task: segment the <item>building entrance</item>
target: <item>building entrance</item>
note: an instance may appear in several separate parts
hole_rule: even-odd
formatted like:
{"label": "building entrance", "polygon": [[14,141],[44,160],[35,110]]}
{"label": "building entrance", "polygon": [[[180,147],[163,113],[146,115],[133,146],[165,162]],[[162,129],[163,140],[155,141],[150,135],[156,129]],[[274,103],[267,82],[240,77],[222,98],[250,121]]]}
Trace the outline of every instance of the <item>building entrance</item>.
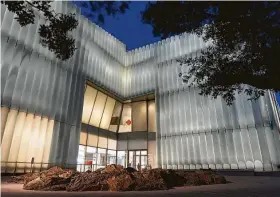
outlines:
{"label": "building entrance", "polygon": [[129,156],[128,154],[129,158],[128,165],[130,167],[132,167],[138,170],[139,166],[142,169],[147,167],[147,150],[132,150],[134,151],[129,151]]}

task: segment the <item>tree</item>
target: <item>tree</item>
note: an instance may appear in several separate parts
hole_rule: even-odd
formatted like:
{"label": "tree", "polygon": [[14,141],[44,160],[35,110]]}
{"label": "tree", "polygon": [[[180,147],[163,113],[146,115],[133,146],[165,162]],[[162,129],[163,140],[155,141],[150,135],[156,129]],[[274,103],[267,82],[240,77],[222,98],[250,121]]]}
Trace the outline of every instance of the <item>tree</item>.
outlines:
{"label": "tree", "polygon": [[[55,54],[57,58],[62,60],[66,60],[72,57],[76,49],[75,40],[68,34],[77,27],[78,23],[73,13],[69,14],[56,13],[55,11],[51,9],[51,1],[1,1],[1,3],[7,5],[8,10],[16,14],[15,20],[16,19],[22,27],[34,24],[35,18],[35,10],[42,13],[46,19],[46,23],[40,24],[39,31],[40,38],[40,42],[42,46],[46,47]],[[90,1],[88,2],[80,2],[83,7],[87,7],[87,5],[90,5],[91,9],[88,15],[92,17],[97,16],[97,23],[104,23],[104,13],[115,16],[116,14],[123,13],[128,9],[128,3],[124,2],[94,2]]]}
{"label": "tree", "polygon": [[181,66],[187,66],[188,72],[178,73],[181,78],[191,86],[196,85],[200,90],[200,94],[206,96],[210,96],[214,98],[221,96],[226,100],[227,104],[232,104],[235,99],[235,92],[248,94],[250,99],[254,100],[262,96],[266,90],[280,91],[280,58],[279,54],[280,48],[280,2],[187,2],[160,2],[147,4],[146,10],[142,14],[142,19],[144,23],[151,24],[153,28],[153,34],[164,38],[184,32],[194,33],[203,38],[205,42],[209,41],[213,44],[199,52],[199,56],[191,57],[186,56],[177,60]]}
{"label": "tree", "polygon": [[84,8],[83,10],[86,17],[87,17],[92,20],[97,21],[95,22],[102,25],[102,23],[103,25],[105,20],[104,17],[104,13],[109,16],[114,16],[114,17],[118,14],[124,14],[125,12],[129,7],[130,2],[126,1],[82,1],[80,2],[75,2],[78,6]]}
{"label": "tree", "polygon": [[56,57],[62,60],[66,60],[73,56],[74,52],[76,48],[74,39],[67,34],[78,26],[78,22],[75,18],[75,14],[65,14],[57,13],[51,9],[51,1],[1,1],[1,3],[7,5],[8,10],[16,14],[15,20],[16,19],[22,27],[29,25],[34,24],[35,18],[35,10],[42,12],[46,20],[46,24],[40,24],[39,31],[40,38],[40,42],[42,46],[46,47],[56,55]]}

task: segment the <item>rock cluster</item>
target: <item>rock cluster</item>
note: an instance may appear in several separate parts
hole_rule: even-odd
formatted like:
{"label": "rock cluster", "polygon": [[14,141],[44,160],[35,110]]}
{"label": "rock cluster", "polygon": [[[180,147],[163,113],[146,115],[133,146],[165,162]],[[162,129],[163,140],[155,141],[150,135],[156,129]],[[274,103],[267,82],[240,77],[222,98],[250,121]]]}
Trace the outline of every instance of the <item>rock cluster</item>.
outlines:
{"label": "rock cluster", "polygon": [[17,177],[13,177],[10,182],[24,183],[23,188],[27,190],[35,190],[54,191],[58,190],[75,191],[132,191],[155,190],[163,190],[181,186],[197,185],[220,184],[228,183],[223,176],[217,174],[211,170],[200,170],[192,172],[180,170],[170,170],[158,169],[144,170],[140,172],[132,168],[124,168],[121,166],[112,164],[103,169],[99,169],[93,172],[76,172],[72,170],[64,169],[57,167],[49,168],[51,169],[38,173],[28,174]]}

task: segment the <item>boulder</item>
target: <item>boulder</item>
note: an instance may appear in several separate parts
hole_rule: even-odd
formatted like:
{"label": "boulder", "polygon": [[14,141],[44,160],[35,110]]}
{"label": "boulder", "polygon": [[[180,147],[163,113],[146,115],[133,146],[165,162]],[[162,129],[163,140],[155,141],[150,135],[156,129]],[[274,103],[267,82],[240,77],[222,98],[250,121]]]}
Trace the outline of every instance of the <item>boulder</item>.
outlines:
{"label": "boulder", "polygon": [[30,181],[23,185],[23,189],[28,190],[39,190],[43,188],[44,182],[39,178],[41,177],[37,177],[36,179]]}
{"label": "boulder", "polygon": [[198,170],[194,172],[185,172],[184,176],[186,180],[185,185],[197,185],[195,186],[202,185],[220,184],[226,183],[226,179],[222,176],[221,175],[217,175],[216,172],[210,169],[206,169],[208,170]]}
{"label": "boulder", "polygon": [[134,190],[134,185],[135,183],[134,178],[131,174],[127,173],[125,174],[121,174],[118,176],[114,176],[108,179],[107,181],[109,188],[110,191],[129,191]]}
{"label": "boulder", "polygon": [[40,173],[28,173],[26,174],[17,176],[13,176],[8,180],[6,181],[9,183],[14,183],[23,184],[35,179],[40,176]]}
{"label": "boulder", "polygon": [[23,188],[27,190],[46,190],[50,191],[55,190],[55,191],[60,190],[65,190],[67,185],[70,183],[71,179],[76,173],[72,170],[64,170],[61,168],[57,167],[53,167],[40,173],[33,176],[26,176],[24,180],[24,183]]}
{"label": "boulder", "polygon": [[143,172],[136,172],[132,174],[136,177],[135,178],[136,182],[134,190],[139,191],[144,191],[159,190],[163,190],[167,189],[167,185],[166,185],[164,180],[161,176],[159,172],[160,171],[154,171],[148,172],[150,171],[145,171]]}
{"label": "boulder", "polygon": [[112,174],[120,173],[124,170],[123,166],[114,164],[113,164],[106,166],[101,172],[101,173],[105,173]]}
{"label": "boulder", "polygon": [[213,180],[215,185],[216,184],[226,184],[227,182],[227,181],[224,176],[220,175],[214,175]]}
{"label": "boulder", "polygon": [[131,167],[127,167],[126,169],[125,167],[125,171],[129,173],[133,173],[137,171],[135,168]]}
{"label": "boulder", "polygon": [[88,173],[86,172],[82,172],[84,173],[80,173],[73,178],[67,186],[66,189],[68,191],[104,191],[108,190],[108,187],[107,180],[110,176],[110,174],[103,174],[99,172],[92,172]]}

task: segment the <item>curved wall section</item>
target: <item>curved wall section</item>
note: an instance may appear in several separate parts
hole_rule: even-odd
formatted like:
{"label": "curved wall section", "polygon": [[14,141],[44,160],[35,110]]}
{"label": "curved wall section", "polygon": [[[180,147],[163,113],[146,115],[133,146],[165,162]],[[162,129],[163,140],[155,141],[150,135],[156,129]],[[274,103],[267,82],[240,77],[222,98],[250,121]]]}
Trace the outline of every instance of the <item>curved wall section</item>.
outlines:
{"label": "curved wall section", "polygon": [[198,95],[199,90],[195,88],[189,88],[178,79],[176,69],[179,64],[173,61],[169,61],[158,66],[157,75],[157,90],[156,90],[158,122],[159,128],[157,132],[158,156],[159,165],[163,168],[186,169],[198,169],[202,168],[223,169],[254,169],[260,171],[278,170],[278,166],[280,162],[280,139],[279,131],[272,115],[272,104],[268,91],[265,96],[254,102],[248,101],[246,96],[236,94],[236,100],[232,106],[227,106],[222,98],[212,99]]}

